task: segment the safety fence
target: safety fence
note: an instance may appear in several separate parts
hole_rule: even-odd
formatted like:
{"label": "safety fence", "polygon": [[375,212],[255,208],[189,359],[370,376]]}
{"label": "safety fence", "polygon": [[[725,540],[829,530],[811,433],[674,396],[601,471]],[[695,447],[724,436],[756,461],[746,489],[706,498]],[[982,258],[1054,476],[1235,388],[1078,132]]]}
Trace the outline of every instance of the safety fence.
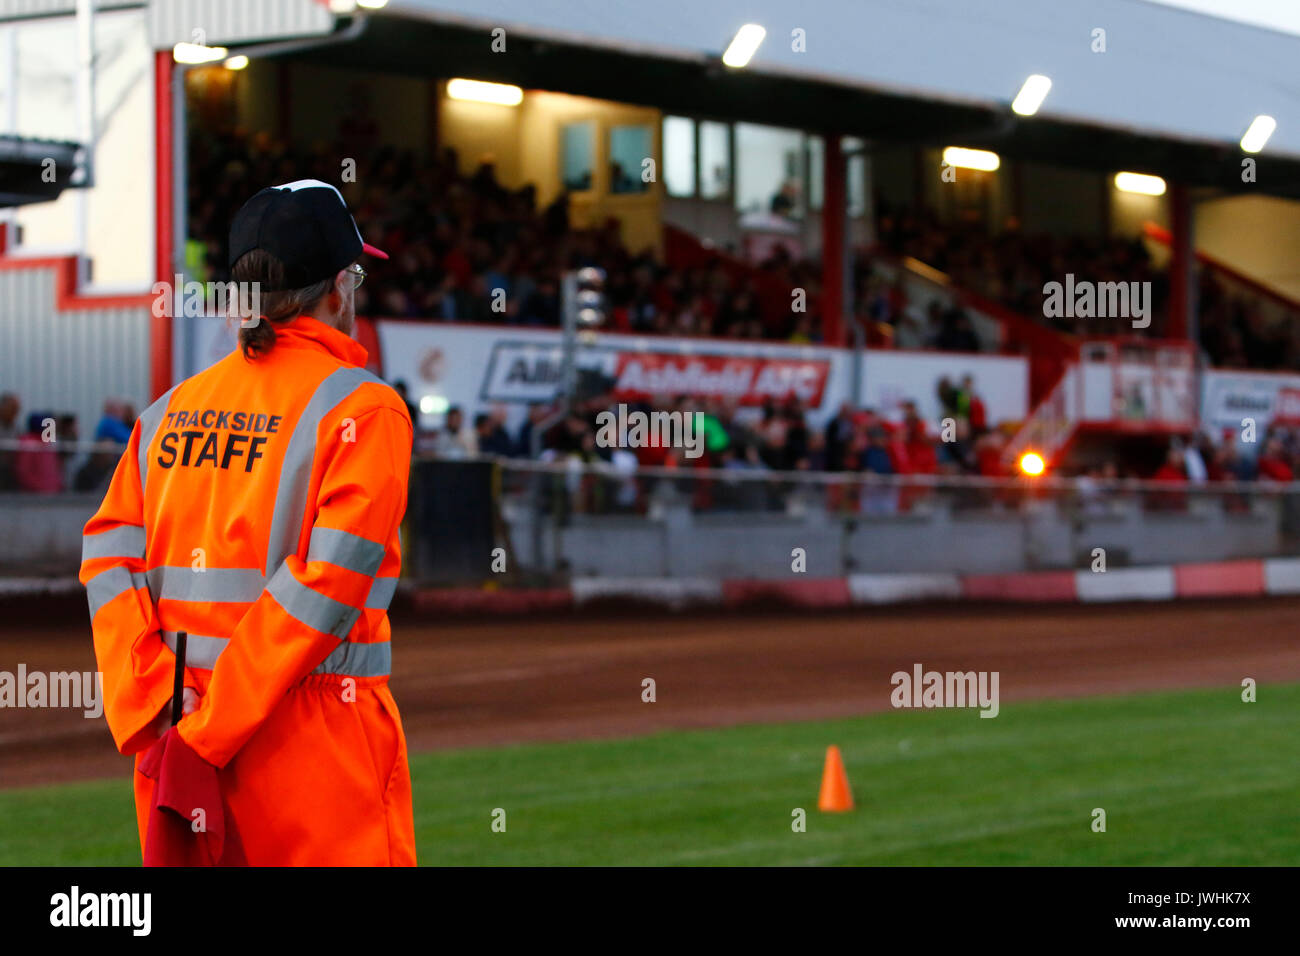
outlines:
{"label": "safety fence", "polygon": [[528,583],[566,576],[761,577],[790,573],[796,563],[809,573],[948,571],[958,573],[1079,568],[1098,562],[1119,566],[1300,555],[1300,483],[1234,482],[1170,482],[1049,477],[1004,479],[957,475],[890,475],[699,468],[638,467],[602,462],[489,459],[455,462],[417,460],[410,515],[417,557],[410,571],[427,582],[486,580]]}
{"label": "safety fence", "polygon": [[811,507],[846,516],[921,514],[941,508],[1009,512],[1040,502],[1091,515],[1115,513],[1135,506],[1148,511],[1172,512],[1218,508],[1233,512],[1250,511],[1254,502],[1278,500],[1300,492],[1300,482],[1240,481],[1201,482],[1054,476],[999,478],[959,474],[880,474],[864,472],[779,471],[762,468],[625,467],[601,461],[538,461],[483,457],[501,470],[502,495],[516,502],[528,500],[537,508],[558,514],[650,514],[658,506],[686,504],[695,513],[759,512],[799,513]]}
{"label": "safety fence", "polygon": [[[810,575],[910,572],[992,573],[1105,566],[1114,568],[1300,555],[1300,483],[1238,482],[1166,482],[1053,477],[997,479],[955,475],[888,475],[732,469],[640,467],[621,463],[483,458],[459,462],[419,457],[413,463],[404,533],[404,576],[419,584],[465,583],[528,586],[584,577],[771,578],[802,570]],[[120,457],[120,446],[86,442],[0,449],[10,467],[30,455],[74,477],[91,466],[104,474],[95,489],[42,494],[0,489],[0,574],[76,573],[81,529],[102,498],[103,487]]]}

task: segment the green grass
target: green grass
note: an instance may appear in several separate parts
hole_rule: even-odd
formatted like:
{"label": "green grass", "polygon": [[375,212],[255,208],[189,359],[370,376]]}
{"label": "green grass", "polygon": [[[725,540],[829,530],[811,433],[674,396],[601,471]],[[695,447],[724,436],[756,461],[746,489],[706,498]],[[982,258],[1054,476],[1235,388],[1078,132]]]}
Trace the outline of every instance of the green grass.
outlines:
{"label": "green grass", "polygon": [[[1300,862],[1300,685],[1260,687],[1258,703],[1244,704],[1237,689],[1007,705],[996,719],[980,719],[975,711],[898,711],[854,719],[661,734],[637,739],[523,746],[420,754],[412,759],[418,851],[425,864],[786,864],[1294,865]],[[136,864],[138,857],[130,792],[125,780],[0,792],[0,864]],[[815,810],[822,760],[827,743],[841,746],[858,809],[849,815],[824,815]],[[796,806],[807,810],[807,833],[793,833],[791,812]],[[506,833],[493,833],[490,818],[495,807],[506,810]],[[1094,807],[1107,810],[1107,833],[1090,829]]]}

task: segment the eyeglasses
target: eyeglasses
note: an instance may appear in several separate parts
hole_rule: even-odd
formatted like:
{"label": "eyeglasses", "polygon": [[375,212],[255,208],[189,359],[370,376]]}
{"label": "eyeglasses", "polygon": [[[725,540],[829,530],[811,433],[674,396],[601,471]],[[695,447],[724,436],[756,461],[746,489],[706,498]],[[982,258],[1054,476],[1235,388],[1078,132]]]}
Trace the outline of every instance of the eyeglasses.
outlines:
{"label": "eyeglasses", "polygon": [[345,270],[354,277],[354,289],[361,286],[368,274],[366,270],[358,264],[354,263]]}

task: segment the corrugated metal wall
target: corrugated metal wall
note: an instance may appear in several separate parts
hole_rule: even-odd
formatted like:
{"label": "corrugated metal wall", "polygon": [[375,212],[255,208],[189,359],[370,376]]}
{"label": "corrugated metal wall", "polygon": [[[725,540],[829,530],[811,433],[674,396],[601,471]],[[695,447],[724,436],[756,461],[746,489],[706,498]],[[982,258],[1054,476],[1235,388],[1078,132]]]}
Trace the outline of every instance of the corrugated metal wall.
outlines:
{"label": "corrugated metal wall", "polygon": [[22,403],[22,418],[34,411],[72,412],[78,416],[82,438],[91,437],[105,398],[111,396],[129,400],[139,413],[149,401],[149,311],[148,307],[99,309],[59,312],[55,304],[55,272],[49,268],[0,270],[0,392],[15,391]]}
{"label": "corrugated metal wall", "polygon": [[0,0],[0,19],[70,13],[75,9],[75,0]]}
{"label": "corrugated metal wall", "polygon": [[210,45],[225,45],[234,43],[324,34],[333,31],[334,17],[324,6],[310,0],[154,0],[149,5],[148,18],[150,40],[155,49],[168,49],[178,42],[193,42],[193,30],[204,30],[204,39]]}
{"label": "corrugated metal wall", "polygon": [[[97,10],[105,10],[147,6],[150,41],[155,49],[168,49],[178,42],[193,42],[193,30],[203,30],[206,43],[216,45],[325,34],[333,30],[335,19],[325,6],[310,0],[97,0]],[[73,14],[76,0],[0,0],[0,20],[29,17]]]}
{"label": "corrugated metal wall", "polygon": [[[75,11],[76,0],[0,0],[0,20],[25,17],[70,14]],[[145,6],[145,0],[97,0],[96,10],[106,10]]]}

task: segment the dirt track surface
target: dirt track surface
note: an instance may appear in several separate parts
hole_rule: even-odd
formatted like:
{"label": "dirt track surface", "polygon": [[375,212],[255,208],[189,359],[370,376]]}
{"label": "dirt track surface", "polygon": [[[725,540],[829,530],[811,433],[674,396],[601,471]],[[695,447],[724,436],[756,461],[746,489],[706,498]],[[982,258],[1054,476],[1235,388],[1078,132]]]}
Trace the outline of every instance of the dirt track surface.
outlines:
{"label": "dirt track surface", "polygon": [[[784,610],[740,615],[632,614],[517,620],[431,622],[408,617],[394,622],[394,689],[412,750],[531,741],[643,734],[666,729],[845,716],[888,709],[891,674],[920,662],[926,670],[998,670],[1002,704],[1032,698],[1078,696],[1197,686],[1238,686],[1245,676],[1264,684],[1300,680],[1299,598],[1104,606],[966,606],[887,608],[829,614]],[[0,710],[0,787],[128,774],[129,763],[116,753],[103,721],[84,719],[78,710]],[[0,671],[15,672],[20,661],[31,671],[94,670],[93,655],[80,601],[52,622],[48,611],[9,616],[0,630]],[[657,702],[642,703],[642,680],[655,679]]]}

